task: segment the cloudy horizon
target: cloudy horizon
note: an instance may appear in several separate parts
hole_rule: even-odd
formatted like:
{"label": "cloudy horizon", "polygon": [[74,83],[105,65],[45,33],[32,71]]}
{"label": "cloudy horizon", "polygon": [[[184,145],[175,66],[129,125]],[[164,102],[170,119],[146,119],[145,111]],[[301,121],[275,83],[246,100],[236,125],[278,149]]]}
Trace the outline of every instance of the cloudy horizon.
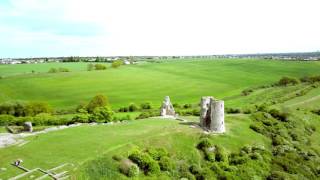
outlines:
{"label": "cloudy horizon", "polygon": [[1,0],[0,5],[0,57],[47,57],[70,56],[136,56],[153,55],[157,56],[184,55],[238,54],[297,52],[312,52],[320,50],[320,26],[317,22],[320,15],[318,8],[320,4],[317,0],[284,0],[280,1],[272,0],[264,1],[245,0],[241,1],[233,0],[220,1],[216,0],[153,0],[138,0],[134,1],[126,0],[111,0],[107,1],[97,0],[86,1],[76,0]]}

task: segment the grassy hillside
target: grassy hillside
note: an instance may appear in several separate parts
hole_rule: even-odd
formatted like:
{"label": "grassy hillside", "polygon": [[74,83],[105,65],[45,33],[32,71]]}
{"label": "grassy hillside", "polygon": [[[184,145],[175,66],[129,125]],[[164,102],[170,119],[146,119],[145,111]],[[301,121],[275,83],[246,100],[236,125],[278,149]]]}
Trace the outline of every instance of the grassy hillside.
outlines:
{"label": "grassy hillside", "polygon": [[[199,155],[194,148],[201,134],[200,129],[190,128],[188,123],[182,123],[178,121],[158,119],[148,119],[108,126],[82,126],[54,132],[49,133],[27,138],[28,143],[20,147],[14,146],[0,150],[0,168],[6,167],[8,171],[0,172],[0,177],[6,179],[23,172],[18,169],[8,164],[19,158],[24,160],[23,165],[31,169],[38,167],[45,169],[49,169],[64,163],[73,163],[77,167],[89,160],[94,159],[104,154],[111,158],[112,154],[125,153],[131,145],[138,145],[142,147],[149,145],[160,146],[169,148],[172,153],[181,158],[188,159],[193,162],[199,162]],[[247,117],[237,117],[229,116],[226,121],[228,134],[215,137],[216,143],[220,144],[226,147],[230,150],[236,150],[245,144],[259,143],[263,144],[267,144],[268,140],[261,135],[255,133],[249,129],[250,122]],[[114,165],[112,168],[116,170],[118,168]],[[241,138],[243,137],[251,137],[249,138]]]}
{"label": "grassy hillside", "polygon": [[[87,101],[95,95],[101,93],[108,96],[113,107],[118,107],[122,105],[126,105],[131,102],[138,103],[149,101],[158,106],[162,100],[164,96],[169,95],[174,102],[185,103],[198,103],[200,96],[211,95],[221,98],[238,94],[245,88],[274,82],[283,76],[287,76],[300,77],[305,75],[316,74],[320,67],[320,62],[293,62],[253,60],[191,60],[187,61],[173,61],[161,63],[144,63],[136,65],[127,66],[123,66],[118,69],[108,69],[104,71],[85,71],[86,67],[86,63],[75,63],[20,65],[0,66],[2,75],[7,77],[0,79],[0,102],[11,100],[42,101],[46,101],[56,108],[69,108],[74,107],[82,102]],[[71,68],[72,72],[66,73],[56,73],[54,74],[46,73],[50,67],[65,67]],[[39,69],[35,72],[44,72],[37,74],[21,74],[21,73],[32,69]],[[19,74],[21,75],[11,76],[14,74]]]}

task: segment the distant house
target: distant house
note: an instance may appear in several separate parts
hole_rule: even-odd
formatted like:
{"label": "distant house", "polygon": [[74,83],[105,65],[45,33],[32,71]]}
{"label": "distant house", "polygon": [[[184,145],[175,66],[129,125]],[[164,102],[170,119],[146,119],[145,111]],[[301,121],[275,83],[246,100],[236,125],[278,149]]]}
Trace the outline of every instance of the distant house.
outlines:
{"label": "distant house", "polygon": [[124,60],[124,64],[126,65],[130,65],[132,63],[130,61],[126,60]]}

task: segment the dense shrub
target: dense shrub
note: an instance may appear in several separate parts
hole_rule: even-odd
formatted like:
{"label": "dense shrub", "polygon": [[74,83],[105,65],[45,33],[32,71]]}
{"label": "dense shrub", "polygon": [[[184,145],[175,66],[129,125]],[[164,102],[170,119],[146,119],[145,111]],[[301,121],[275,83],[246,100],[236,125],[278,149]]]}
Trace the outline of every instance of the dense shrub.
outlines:
{"label": "dense shrub", "polygon": [[135,152],[129,155],[129,159],[131,160],[139,166],[147,175],[158,174],[160,171],[160,167],[158,163],[154,160],[152,158],[149,154],[141,152]]}
{"label": "dense shrub", "polygon": [[49,73],[55,73],[59,72],[58,69],[54,68],[50,68],[48,72]]}
{"label": "dense shrub", "polygon": [[253,92],[253,89],[246,89],[241,92],[241,93],[243,96],[247,96]]}
{"label": "dense shrub", "polygon": [[222,146],[216,145],[215,148],[215,160],[218,162],[227,162],[228,160],[228,155],[225,150]]}
{"label": "dense shrub", "polygon": [[183,108],[187,109],[192,107],[192,104],[185,104],[184,103]]}
{"label": "dense shrub", "polygon": [[102,64],[95,64],[94,66],[95,70],[104,70],[108,68],[104,65]]}
{"label": "dense shrub", "polygon": [[152,106],[150,102],[146,102],[144,103],[143,103],[140,105],[141,109],[152,109]]}
{"label": "dense shrub", "polygon": [[201,150],[204,150],[210,147],[212,147],[212,145],[211,141],[207,138],[202,138],[204,139],[200,139],[202,140],[198,143],[197,148]]}
{"label": "dense shrub", "polygon": [[0,104],[0,114],[6,114],[15,116],[19,117],[20,116],[34,116],[40,113],[51,113],[52,111],[51,107],[46,103],[44,102],[30,102],[26,103],[26,102],[15,101],[13,102],[6,102],[2,104]]}
{"label": "dense shrub", "polygon": [[15,117],[11,115],[0,115],[0,126],[10,125],[14,125],[13,124]]}
{"label": "dense shrub", "polygon": [[287,122],[288,120],[289,113],[281,112],[279,110],[275,109],[271,109],[269,112],[270,115],[275,118],[281,121],[283,121]]}
{"label": "dense shrub", "polygon": [[125,159],[120,162],[120,167],[119,165],[120,172],[128,176],[129,177],[133,177],[138,176],[139,172],[139,170],[138,166],[128,159]]}
{"label": "dense shrub", "polygon": [[158,161],[163,157],[167,157],[169,155],[166,149],[162,148],[148,148],[146,151],[153,159]]}
{"label": "dense shrub", "polygon": [[286,77],[282,77],[277,84],[277,85],[281,86],[294,85],[295,85],[299,83],[299,80],[295,78]]}
{"label": "dense shrub", "polygon": [[138,110],[139,108],[136,104],[132,103],[131,103],[128,108],[129,112],[134,112]]}
{"label": "dense shrub", "polygon": [[112,110],[109,106],[106,106],[102,107],[96,107],[93,111],[89,118],[90,122],[111,122],[113,119],[114,112]]}
{"label": "dense shrub", "polygon": [[75,123],[88,123],[89,121],[89,114],[83,113],[81,114],[77,114],[72,118],[72,122]]}
{"label": "dense shrub", "polygon": [[58,70],[60,72],[69,72],[71,71],[67,68],[60,67]]}
{"label": "dense shrub", "polygon": [[139,114],[138,118],[137,116],[136,119],[143,119],[151,117],[158,116],[160,115],[159,112],[147,111],[145,112],[141,112],[143,113]]}
{"label": "dense shrub", "polygon": [[163,156],[165,157],[161,157],[159,161],[159,165],[161,170],[164,171],[173,171],[174,169],[174,163],[169,157]]}
{"label": "dense shrub", "polygon": [[124,64],[125,63],[121,60],[115,60],[117,61],[113,61],[111,67],[113,68],[117,68]]}
{"label": "dense shrub", "polygon": [[311,111],[311,112],[315,114],[320,115],[320,109],[315,109]]}
{"label": "dense shrub", "polygon": [[92,113],[95,108],[99,107],[103,107],[109,105],[109,103],[107,97],[101,94],[97,95],[89,102],[89,103],[86,108],[88,109],[86,110],[90,113]]}
{"label": "dense shrub", "polygon": [[241,113],[241,110],[238,108],[225,108],[226,113],[234,114]]}
{"label": "dense shrub", "polygon": [[320,82],[320,75],[316,76],[311,76],[309,77],[307,76],[300,78],[300,81],[303,82],[311,83]]}
{"label": "dense shrub", "polygon": [[173,107],[176,108],[182,108],[180,107],[182,106],[177,103],[173,103]]}
{"label": "dense shrub", "polygon": [[113,155],[112,158],[114,160],[119,161],[123,160],[123,157],[119,155]]}

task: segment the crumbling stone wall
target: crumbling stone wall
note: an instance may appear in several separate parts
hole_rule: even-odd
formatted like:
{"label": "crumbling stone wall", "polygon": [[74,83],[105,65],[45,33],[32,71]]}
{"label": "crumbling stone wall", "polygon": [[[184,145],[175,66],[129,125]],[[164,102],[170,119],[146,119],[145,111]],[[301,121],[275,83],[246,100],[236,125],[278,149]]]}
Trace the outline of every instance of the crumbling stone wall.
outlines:
{"label": "crumbling stone wall", "polygon": [[169,96],[166,96],[164,99],[164,100],[161,107],[160,114],[162,116],[175,116],[175,111],[171,102]]}
{"label": "crumbling stone wall", "polygon": [[214,132],[221,133],[225,132],[224,115],[224,101],[218,100],[213,99],[215,98],[208,96],[210,97],[202,97],[201,100],[200,105],[201,109],[200,114],[200,125],[203,129]]}

